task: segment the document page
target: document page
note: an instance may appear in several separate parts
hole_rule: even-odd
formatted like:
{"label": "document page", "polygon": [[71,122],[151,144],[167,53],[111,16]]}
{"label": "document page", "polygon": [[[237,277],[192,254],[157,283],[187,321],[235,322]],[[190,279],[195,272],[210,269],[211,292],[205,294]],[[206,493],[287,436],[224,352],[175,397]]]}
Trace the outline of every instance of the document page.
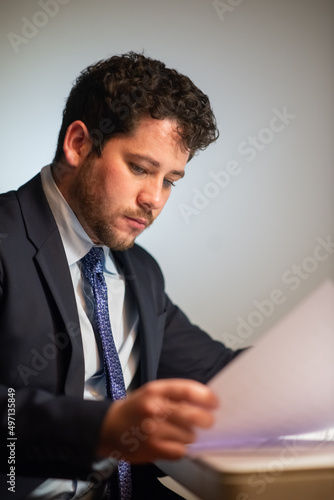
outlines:
{"label": "document page", "polygon": [[215,377],[209,384],[218,396],[220,401],[220,406],[216,413],[215,426],[209,430],[198,431],[198,441],[189,447],[189,454],[204,449],[242,445],[275,439],[282,436],[302,434],[317,431],[326,431],[334,428],[334,284],[329,279],[318,288],[281,320],[263,335],[257,345],[243,353]]}

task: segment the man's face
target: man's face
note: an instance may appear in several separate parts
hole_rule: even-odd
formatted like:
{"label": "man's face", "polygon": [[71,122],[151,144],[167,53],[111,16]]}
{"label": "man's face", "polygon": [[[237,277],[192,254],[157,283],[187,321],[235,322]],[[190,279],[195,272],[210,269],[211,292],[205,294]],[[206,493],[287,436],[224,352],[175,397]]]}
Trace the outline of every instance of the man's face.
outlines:
{"label": "man's face", "polygon": [[68,188],[67,200],[77,216],[82,226],[95,244],[104,244],[115,250],[124,250],[132,246],[137,236],[156,219],[162,210],[170,194],[173,184],[183,176],[186,163],[190,154],[181,147],[180,138],[176,130],[176,123],[168,119],[161,120],[145,117],[140,120],[134,132],[129,135],[121,134],[110,139],[104,147],[100,157],[88,157],[81,164]]}

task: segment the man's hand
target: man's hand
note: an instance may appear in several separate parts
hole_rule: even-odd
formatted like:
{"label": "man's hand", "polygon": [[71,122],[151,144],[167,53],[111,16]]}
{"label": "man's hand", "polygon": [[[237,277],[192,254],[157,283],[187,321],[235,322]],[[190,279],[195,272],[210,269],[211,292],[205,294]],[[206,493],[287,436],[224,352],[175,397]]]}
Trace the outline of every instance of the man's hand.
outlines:
{"label": "man's hand", "polygon": [[212,412],[218,405],[218,400],[212,391],[206,386],[195,381],[179,379],[166,379],[149,382],[129,395],[126,399],[112,403],[102,425],[97,451],[98,457],[112,456],[117,459],[122,459],[134,463],[142,463],[149,462],[159,459],[179,459],[185,454],[187,444],[194,442],[195,438],[194,427],[208,428],[213,424],[214,420]]}

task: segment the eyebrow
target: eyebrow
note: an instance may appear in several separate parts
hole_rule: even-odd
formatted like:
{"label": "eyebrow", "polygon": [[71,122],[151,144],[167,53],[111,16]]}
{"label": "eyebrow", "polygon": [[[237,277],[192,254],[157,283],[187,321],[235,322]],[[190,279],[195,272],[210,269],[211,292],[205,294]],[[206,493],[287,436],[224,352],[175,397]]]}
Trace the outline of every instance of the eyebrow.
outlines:
{"label": "eyebrow", "polygon": [[[134,161],[145,161],[149,163],[155,167],[159,168],[162,165],[158,161],[147,155],[132,154],[131,156]],[[170,173],[179,177],[182,178],[184,177],[185,173],[184,171],[174,170],[170,172]]]}

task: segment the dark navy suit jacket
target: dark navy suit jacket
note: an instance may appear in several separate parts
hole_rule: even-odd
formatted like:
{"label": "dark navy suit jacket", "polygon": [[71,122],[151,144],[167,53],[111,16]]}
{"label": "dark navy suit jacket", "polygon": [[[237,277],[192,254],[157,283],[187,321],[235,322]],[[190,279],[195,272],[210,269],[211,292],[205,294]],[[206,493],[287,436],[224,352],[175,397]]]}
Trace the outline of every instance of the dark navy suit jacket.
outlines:
{"label": "dark navy suit jacket", "polygon": [[[15,465],[17,493],[8,498],[20,498],[20,490],[24,494],[44,478],[54,477],[79,478],[85,479],[90,473],[100,427],[110,402],[83,401],[84,375],[84,358],[78,316],[71,278],[64,250],[58,229],[42,189],[40,174],[18,190],[0,195],[0,412],[2,441],[0,445],[1,471],[4,475],[9,473],[7,440],[8,436],[7,417],[8,388],[15,388],[15,426],[16,448]],[[113,253],[133,292],[139,310],[141,355],[140,362],[140,384],[158,378],[177,377],[194,379],[205,383],[237,354],[209,337],[206,333],[190,323],[182,311],[171,302],[165,293],[162,273],[155,260],[141,247],[135,245],[129,251]]]}

